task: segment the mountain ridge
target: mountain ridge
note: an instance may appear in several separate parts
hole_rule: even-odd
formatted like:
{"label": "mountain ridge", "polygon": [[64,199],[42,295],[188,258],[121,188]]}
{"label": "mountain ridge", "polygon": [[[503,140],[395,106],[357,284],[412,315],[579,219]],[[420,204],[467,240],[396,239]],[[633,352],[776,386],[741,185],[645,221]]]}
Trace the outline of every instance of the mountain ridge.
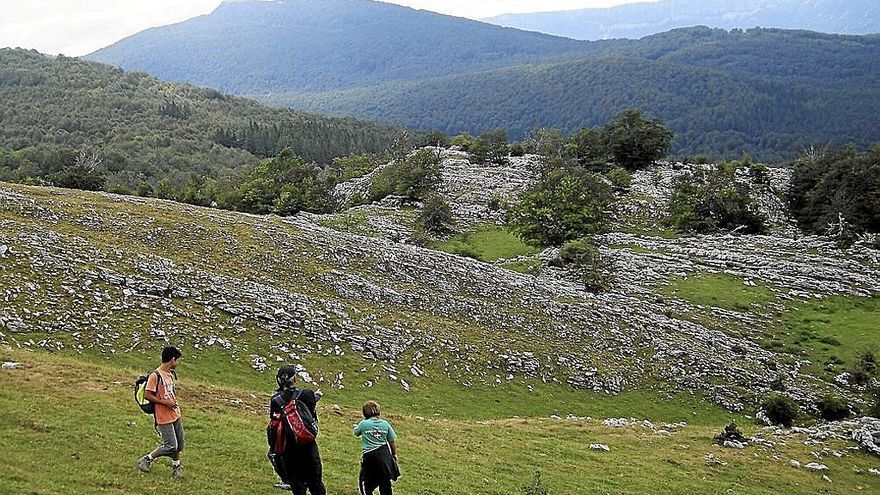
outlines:
{"label": "mountain ridge", "polygon": [[[703,28],[689,28],[656,35],[631,48],[629,55],[511,67],[425,80],[316,94],[253,96],[270,104],[307,108],[336,115],[351,115],[429,130],[438,129],[452,134],[506,128],[514,138],[521,138],[537,127],[557,127],[570,132],[585,126],[602,125],[618,111],[635,106],[664,119],[676,135],[671,152],[676,156],[706,153],[726,158],[739,158],[744,151],[761,160],[774,161],[790,159],[813,144],[843,144],[851,141],[864,148],[879,140],[875,109],[880,109],[880,88],[874,75],[880,72],[880,38],[843,36],[784,30],[756,30],[733,32]],[[796,63],[785,64],[788,46],[804,46],[804,56]],[[844,71],[824,60],[849,65]]]}
{"label": "mountain ridge", "polygon": [[849,2],[839,2],[828,0],[732,0],[709,2],[694,0],[662,0],[658,2],[640,2],[605,8],[579,9],[521,14],[505,14],[482,19],[493,24],[568,37],[573,39],[590,40],[621,38],[635,39],[673,29],[699,25],[725,29],[763,27],[810,30],[828,33],[863,35],[880,32],[880,17],[876,12],[876,5],[869,0],[857,0]]}
{"label": "mountain ridge", "polygon": [[[153,28],[87,55],[85,59],[107,63],[132,70],[142,70],[166,79],[213,87],[235,93],[250,92],[270,81],[276,89],[313,91],[349,87],[395,79],[434,76],[448,72],[584,53],[594,49],[592,45],[569,39],[499,27],[481,22],[367,0],[286,0],[281,2],[238,2],[220,5],[212,14],[174,25]],[[218,52],[237,60],[236,70],[245,73],[240,81],[225,80],[212,53]],[[396,62],[403,45],[407,57],[403,66]],[[344,74],[337,73],[339,65],[349,67]],[[185,55],[178,47],[187,47]],[[128,47],[140,43],[135,50]]]}
{"label": "mountain ridge", "polygon": [[[88,57],[151,72],[165,78],[195,82],[249,96],[274,105],[384,121],[428,131],[476,133],[502,127],[518,139],[537,127],[558,127],[570,131],[585,125],[601,124],[620,109],[638,106],[672,123],[679,137],[672,151],[677,155],[705,153],[721,158],[739,158],[744,151],[761,160],[788,160],[811,145],[854,143],[863,149],[880,140],[877,110],[880,106],[880,39],[876,36],[832,35],[808,31],[773,29],[727,30],[698,27],[677,29],[637,40],[579,41],[532,33],[364,0],[292,0],[271,3],[247,2],[227,4],[211,16],[136,36]],[[647,81],[637,66],[640,58],[653,79]],[[539,71],[554,72],[554,77],[535,77]],[[636,66],[614,62],[622,58],[634,60]],[[289,27],[308,24],[310,30]]]}

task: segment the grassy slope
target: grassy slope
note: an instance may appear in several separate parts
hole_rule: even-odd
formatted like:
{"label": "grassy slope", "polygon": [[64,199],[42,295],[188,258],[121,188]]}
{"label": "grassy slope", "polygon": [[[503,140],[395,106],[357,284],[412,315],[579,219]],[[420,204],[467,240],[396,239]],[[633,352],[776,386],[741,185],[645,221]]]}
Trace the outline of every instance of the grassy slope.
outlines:
{"label": "grassy slope", "polygon": [[486,262],[492,262],[504,258],[513,258],[524,255],[536,254],[540,249],[526,245],[519,237],[503,228],[495,226],[489,226],[470,233],[461,234],[443,242],[437,243],[433,248],[451,253],[467,255]]}
{"label": "grassy slope", "polygon": [[[343,370],[349,378],[343,390],[322,386],[328,395],[321,407],[323,449],[329,493],[354,494],[357,469],[357,443],[348,433],[363,400],[377,397],[401,434],[403,478],[398,485],[404,493],[517,493],[539,467],[550,493],[727,493],[811,493],[825,489],[838,494],[879,488],[878,479],[853,471],[877,465],[877,459],[856,455],[841,460],[825,456],[835,483],[829,485],[817,475],[788,467],[788,459],[811,461],[810,448],[794,440],[772,452],[756,446],[744,451],[723,450],[711,445],[711,438],[731,418],[747,425],[748,421],[687,396],[673,397],[646,389],[633,390],[612,398],[534,380],[463,388],[434,368],[416,382],[409,393],[385,379],[368,390],[358,385],[373,374],[358,375],[360,368],[372,366],[347,348],[345,356],[306,354],[301,361],[317,379]],[[48,331],[16,336],[17,340],[50,338],[65,341],[65,350],[53,353],[0,347],[0,359],[23,362],[24,370],[0,371],[0,441],[8,450],[0,462],[1,493],[152,493],[173,488],[165,464],[145,478],[135,471],[133,461],[155,443],[150,422],[132,405],[130,385],[134,377],[153,366],[162,341],[149,341],[129,352],[111,352],[99,346],[75,352],[67,334]],[[251,370],[246,349],[265,355],[270,336],[255,329],[238,336],[217,329],[225,321],[219,318],[200,330],[235,338],[239,356],[214,348],[198,350],[185,338],[181,388],[188,433],[187,472],[180,493],[271,493],[272,472],[264,458],[264,409],[273,377]],[[33,197],[45,196],[66,202],[66,216],[55,228],[73,237],[87,234],[91,245],[124,250],[126,260],[141,252],[153,252],[196,267],[210,267],[222,259],[224,272],[241,276],[253,275],[251,261],[288,231],[277,221],[219,212],[211,221],[194,222],[194,212],[161,202],[149,207],[106,201],[87,194],[15,186]],[[669,437],[654,436],[643,428],[611,429],[601,426],[601,418],[623,416],[661,421],[687,421],[689,426]],[[271,276],[309,291],[309,279],[326,268],[307,250],[303,256],[283,261],[291,269],[273,272]],[[110,210],[136,228],[121,230],[109,223],[86,228],[72,220],[79,209],[99,214]],[[120,333],[149,332],[149,314],[110,315],[108,319]],[[0,209],[0,235],[27,230],[30,216]],[[162,239],[144,240],[144,225],[174,233],[185,228],[187,245],[164,246]],[[6,273],[4,283],[44,282],[51,272]],[[726,467],[706,467],[704,458],[709,451],[730,463]],[[549,416],[591,416],[594,420],[554,421]],[[611,453],[590,452],[590,443],[609,444]],[[60,416],[47,404],[53,399],[63,404]],[[332,403],[342,406],[342,417],[329,413]],[[221,242],[228,234],[238,238],[238,244]],[[254,225],[277,229],[271,237]],[[115,347],[126,350],[129,343],[123,336]],[[114,269],[125,271],[124,260]],[[77,304],[75,298],[58,303]]]}
{"label": "grassy slope", "polygon": [[[376,390],[400,436],[402,477],[397,486],[402,493],[445,494],[517,494],[539,468],[550,494],[605,493],[783,493],[850,493],[880,489],[880,479],[864,472],[878,461],[862,454],[822,460],[831,468],[832,485],[818,475],[789,467],[788,459],[810,460],[809,448],[794,440],[777,448],[778,460],[766,449],[752,446],[743,452],[711,445],[711,436],[720,428],[692,424],[665,438],[640,427],[613,429],[602,426],[600,420],[565,421],[511,415],[512,410],[524,403],[497,392],[496,399],[472,408],[468,399],[441,384],[436,388],[454,414],[435,416]],[[53,494],[148,493],[171,490],[189,494],[216,493],[273,493],[271,469],[264,458],[264,406],[271,377],[259,374],[260,388],[236,387],[225,383],[241,371],[225,364],[214,368],[192,359],[181,364],[181,399],[187,427],[186,478],[177,484],[170,480],[167,461],[159,461],[148,476],[136,472],[133,461],[156,442],[150,418],[139,413],[130,399],[130,380],[138,372],[111,361],[4,348],[0,358],[24,363],[24,369],[2,371],[0,384],[0,440],[6,448],[0,464],[5,493]],[[329,494],[355,494],[359,443],[350,436],[350,427],[356,420],[363,391],[333,391],[318,406],[323,428],[320,439]],[[581,397],[583,412],[637,414],[649,398],[642,395],[636,400]],[[699,405],[656,400],[652,420],[677,417],[683,408]],[[545,413],[560,402],[558,397],[525,403],[524,412]],[[201,368],[198,374],[218,372],[222,378],[208,382],[187,377]],[[704,461],[708,452],[730,464],[710,468]],[[588,450],[591,442],[610,445],[610,454]],[[705,410],[706,419],[720,420],[726,414]],[[464,419],[468,411],[498,419]],[[331,403],[341,404],[342,415],[330,413]]]}
{"label": "grassy slope", "polygon": [[[811,361],[808,369],[811,373],[829,380],[843,371],[853,367],[862,352],[869,351],[876,353],[880,350],[880,334],[877,330],[877,323],[880,319],[880,296],[867,298],[835,296],[819,300],[788,302],[784,313],[778,316],[769,329],[752,328],[746,329],[766,348],[787,353]],[[660,290],[663,294],[683,299],[693,304],[742,312],[757,309],[766,308],[768,304],[780,302],[769,288],[761,286],[745,286],[741,279],[725,274],[701,274],[686,279],[674,277],[668,285]]]}

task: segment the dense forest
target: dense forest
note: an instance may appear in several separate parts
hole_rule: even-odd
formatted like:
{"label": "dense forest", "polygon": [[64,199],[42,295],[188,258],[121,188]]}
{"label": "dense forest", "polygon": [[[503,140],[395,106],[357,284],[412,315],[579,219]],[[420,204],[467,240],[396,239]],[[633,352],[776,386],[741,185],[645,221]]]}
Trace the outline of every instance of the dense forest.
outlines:
{"label": "dense forest", "polygon": [[164,82],[142,73],[126,72],[112,67],[65,57],[51,58],[32,51],[1,49],[0,55],[0,180],[43,180],[56,183],[68,183],[69,176],[96,171],[106,180],[101,188],[131,193],[138,188],[156,188],[161,181],[179,186],[189,181],[191,174],[211,178],[227,176],[243,166],[256,164],[263,158],[275,156],[286,147],[309,162],[330,163],[335,156],[384,150],[401,135],[401,129],[349,119],[328,118],[303,112],[269,108],[247,99],[228,96],[214,90]]}
{"label": "dense forest", "polygon": [[806,32],[760,29],[730,32],[705,28],[677,30],[644,40],[621,56],[515,67],[418,81],[310,95],[274,95],[264,100],[272,104],[284,104],[340,115],[352,115],[425,129],[437,129],[452,134],[465,131],[473,133],[503,127],[517,140],[539,127],[557,127],[567,132],[600,124],[622,109],[635,106],[664,119],[676,136],[671,151],[676,157],[703,153],[722,158],[740,158],[744,152],[764,161],[791,159],[811,145],[835,145],[853,143],[864,149],[880,138],[880,37],[837,36]]}
{"label": "dense forest", "polygon": [[[724,30],[693,26],[633,40],[580,41],[513,29],[393,5],[363,0],[287,0],[275,2],[246,1],[223,4],[210,15],[140,33],[92,54],[88,58],[150,73],[164,79],[187,81],[254,98],[272,105],[380,121],[422,130],[478,134],[489,129],[507,129],[512,139],[520,139],[537,128],[558,128],[568,132],[602,123],[621,110],[636,107],[664,120],[677,136],[671,150],[674,156],[701,154],[733,159],[748,153],[764,162],[793,158],[809,145],[839,145],[850,142],[863,149],[880,139],[880,35],[855,36],[777,29]],[[234,144],[248,138],[221,133],[219,141]],[[246,131],[255,136],[271,135],[276,130],[261,128]]]}

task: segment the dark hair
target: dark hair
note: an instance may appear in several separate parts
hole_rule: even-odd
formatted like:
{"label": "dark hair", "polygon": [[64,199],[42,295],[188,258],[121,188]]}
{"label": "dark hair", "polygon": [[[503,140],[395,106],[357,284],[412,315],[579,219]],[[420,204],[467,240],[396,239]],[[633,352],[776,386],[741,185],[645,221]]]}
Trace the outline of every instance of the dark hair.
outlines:
{"label": "dark hair", "polygon": [[278,389],[276,390],[281,391],[291,387],[291,378],[296,377],[296,368],[290,365],[286,365],[281,367],[278,371],[276,375],[276,382]]}
{"label": "dark hair", "polygon": [[364,418],[367,419],[380,415],[380,407],[378,403],[374,401],[367,401],[363,406],[362,410]]}
{"label": "dark hair", "polygon": [[172,346],[168,346],[163,349],[162,354],[162,362],[166,363],[179,358],[183,356],[180,350]]}

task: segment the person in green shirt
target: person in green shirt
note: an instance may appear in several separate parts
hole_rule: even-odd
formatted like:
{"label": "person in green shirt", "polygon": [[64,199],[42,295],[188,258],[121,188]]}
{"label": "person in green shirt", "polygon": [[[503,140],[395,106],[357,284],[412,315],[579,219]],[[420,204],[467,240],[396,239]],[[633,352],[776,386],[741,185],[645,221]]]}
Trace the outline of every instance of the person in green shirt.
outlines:
{"label": "person in green shirt", "polygon": [[362,408],[364,419],[354,427],[354,435],[361,438],[362,459],[359,480],[359,488],[361,495],[372,495],[378,486],[380,495],[392,495],[392,481],[396,481],[400,475],[397,458],[396,434],[389,422],[379,418],[380,412],[380,405],[373,401],[367,401]]}

